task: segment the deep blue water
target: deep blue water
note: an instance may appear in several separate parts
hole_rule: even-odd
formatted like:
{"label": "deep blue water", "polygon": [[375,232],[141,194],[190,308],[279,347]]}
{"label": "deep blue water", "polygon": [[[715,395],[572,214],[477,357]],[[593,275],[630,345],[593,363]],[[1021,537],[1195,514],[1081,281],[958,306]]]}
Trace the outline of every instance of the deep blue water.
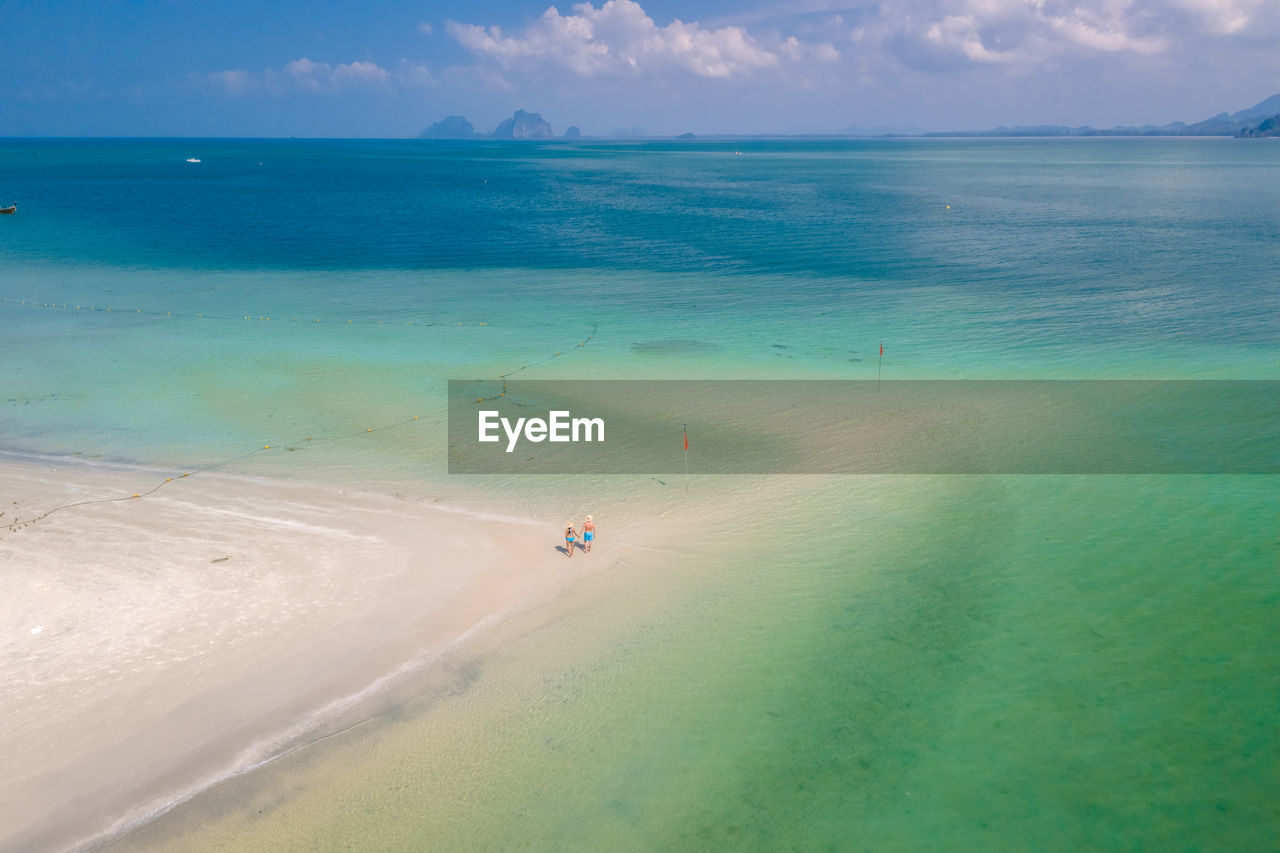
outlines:
{"label": "deep blue water", "polygon": [[871,283],[899,288],[942,286],[986,293],[1075,294],[1104,302],[1117,291],[1142,291],[1187,313],[1214,312],[1233,320],[1231,334],[1255,339],[1269,331],[1258,308],[1276,308],[1276,283],[1267,273],[1280,258],[1280,150],[1263,142],[1216,140],[771,141],[616,144],[457,144],[417,141],[0,141],[0,197],[21,200],[21,214],[0,232],[0,258],[167,269],[274,270],[414,270],[471,269],[611,270],[781,277],[761,292],[730,285],[734,297],[751,305],[776,297],[776,289],[838,297]]}
{"label": "deep blue water", "polygon": [[[323,418],[396,420],[437,400],[432,390],[451,377],[492,376],[574,346],[596,330],[590,347],[527,377],[787,376],[869,378],[882,339],[889,377],[1273,378],[1280,373],[1275,344],[1280,337],[1280,147],[1259,140],[780,141],[608,143],[446,143],[419,141],[0,140],[0,201],[18,200],[19,215],[0,218],[0,360],[0,401],[60,400],[39,410],[15,401],[0,413],[5,446],[136,458],[186,456],[198,447],[258,441],[285,417],[301,423],[351,383],[378,395],[353,416],[328,411]],[[295,401],[281,391],[304,383]]]}

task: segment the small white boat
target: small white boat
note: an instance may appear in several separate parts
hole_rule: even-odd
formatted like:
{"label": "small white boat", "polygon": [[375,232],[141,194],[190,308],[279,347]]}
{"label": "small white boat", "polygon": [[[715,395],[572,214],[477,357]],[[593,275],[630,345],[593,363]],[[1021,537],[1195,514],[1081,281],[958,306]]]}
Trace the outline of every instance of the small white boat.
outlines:
{"label": "small white boat", "polygon": [[197,158],[188,158],[187,157],[186,162],[191,163],[201,163],[201,160]]}

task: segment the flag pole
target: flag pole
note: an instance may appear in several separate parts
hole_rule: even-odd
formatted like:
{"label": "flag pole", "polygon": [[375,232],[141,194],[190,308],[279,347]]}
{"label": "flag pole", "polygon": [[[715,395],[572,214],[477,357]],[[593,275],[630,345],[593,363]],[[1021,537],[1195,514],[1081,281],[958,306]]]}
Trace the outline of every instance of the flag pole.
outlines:
{"label": "flag pole", "polygon": [[688,467],[687,458],[688,450],[687,427],[687,423],[682,425],[684,444],[684,458],[685,470],[686,490],[688,487]]}
{"label": "flag pole", "polygon": [[880,385],[881,372],[883,359],[883,339],[881,339],[879,349],[879,360],[877,372],[877,392],[878,392]]}

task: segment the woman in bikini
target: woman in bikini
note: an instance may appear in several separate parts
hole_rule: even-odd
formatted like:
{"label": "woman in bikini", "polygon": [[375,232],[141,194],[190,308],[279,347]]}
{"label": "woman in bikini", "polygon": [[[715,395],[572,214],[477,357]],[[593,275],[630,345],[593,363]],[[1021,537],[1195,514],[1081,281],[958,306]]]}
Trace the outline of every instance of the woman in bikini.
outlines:
{"label": "woman in bikini", "polygon": [[567,521],[565,531],[565,544],[567,555],[572,558],[575,548],[575,543],[576,533],[571,521]]}

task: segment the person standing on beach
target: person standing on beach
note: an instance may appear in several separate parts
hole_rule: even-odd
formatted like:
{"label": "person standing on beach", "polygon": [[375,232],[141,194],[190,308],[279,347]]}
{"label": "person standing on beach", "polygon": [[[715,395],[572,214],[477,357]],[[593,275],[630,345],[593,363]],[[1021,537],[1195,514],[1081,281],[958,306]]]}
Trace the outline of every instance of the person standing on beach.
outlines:
{"label": "person standing on beach", "polygon": [[595,528],[592,514],[587,514],[583,528],[583,539],[585,552],[590,553],[595,533]]}
{"label": "person standing on beach", "polygon": [[572,558],[575,548],[575,543],[576,533],[573,526],[572,521],[567,521],[565,531],[565,546],[568,557]]}

